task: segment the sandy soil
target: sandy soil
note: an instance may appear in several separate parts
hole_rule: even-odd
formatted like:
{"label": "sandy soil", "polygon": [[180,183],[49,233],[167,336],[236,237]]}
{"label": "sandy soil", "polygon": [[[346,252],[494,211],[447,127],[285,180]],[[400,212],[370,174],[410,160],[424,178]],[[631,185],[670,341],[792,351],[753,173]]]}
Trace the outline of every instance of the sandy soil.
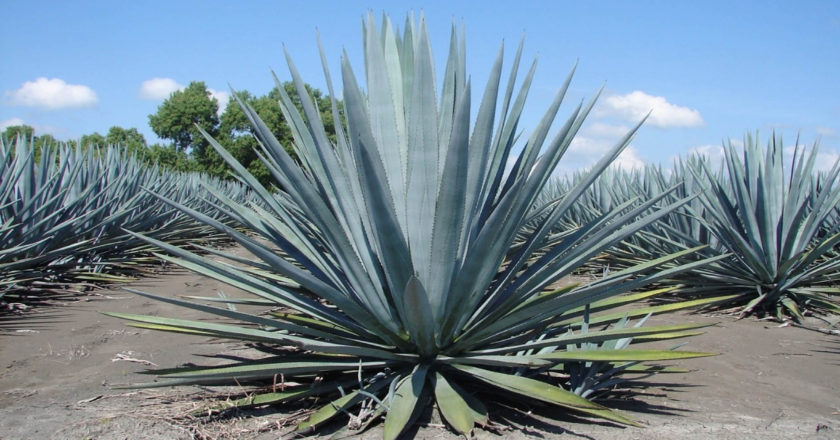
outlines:
{"label": "sandy soil", "polygon": [[[177,308],[115,289],[99,291],[100,295],[67,305],[38,309],[23,320],[0,323],[0,439],[104,439],[277,438],[305,407],[269,408],[212,420],[191,418],[189,412],[207,406],[211,398],[224,399],[228,393],[243,392],[235,388],[209,390],[193,387],[136,391],[115,389],[120,384],[145,382],[150,378],[138,374],[153,363],[162,367],[209,362],[203,356],[221,353],[242,354],[245,347],[205,338],[160,333],[126,327],[122,322],[97,312],[108,311],[188,317],[198,317]],[[685,349],[718,352],[720,356],[683,361],[680,365],[696,370],[689,374],[661,375],[645,380],[647,386],[631,398],[606,401],[607,406],[621,408],[647,427],[626,428],[584,421],[557,414],[546,408],[533,408],[530,415],[504,408],[491,408],[491,419],[512,425],[512,429],[476,432],[478,438],[617,439],[840,439],[840,337],[754,320],[737,321],[729,317],[679,314],[654,318],[656,323],[681,322],[720,322],[703,335],[689,339]],[[131,287],[164,295],[213,295],[219,289],[232,296],[238,291],[194,274],[177,272],[133,283]],[[456,439],[431,415],[413,433],[417,438]],[[381,431],[373,429],[359,438],[379,438]]]}

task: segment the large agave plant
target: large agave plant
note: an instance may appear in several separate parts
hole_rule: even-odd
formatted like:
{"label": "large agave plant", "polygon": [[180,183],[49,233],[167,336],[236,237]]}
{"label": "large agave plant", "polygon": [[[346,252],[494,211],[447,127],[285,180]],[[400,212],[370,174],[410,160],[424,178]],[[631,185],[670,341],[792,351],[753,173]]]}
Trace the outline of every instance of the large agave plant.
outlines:
{"label": "large agave plant", "polygon": [[534,72],[533,64],[515,94],[522,45],[517,50],[507,85],[502,89],[502,50],[497,56],[475,118],[471,114],[471,85],[465,73],[464,40],[454,30],[439,99],[426,25],[409,17],[401,34],[386,17],[380,30],[370,15],[364,23],[366,89],[360,86],[346,57],[341,60],[344,114],[340,114],[326,62],[324,70],[338,125],[335,143],[329,141],[316,108],[287,53],[289,69],[304,109],[301,115],[281,86],[280,107],[295,136],[296,163],[249,106],[241,103],[263,147],[262,158],[278,184],[279,194],[266,190],[214,140],[209,140],[264,205],[243,205],[218,194],[218,206],[255,233],[247,236],[197,211],[170,200],[173,205],[226,232],[254,255],[249,260],[228,255],[232,265],[209,259],[147,237],[171,255],[163,258],[248,291],[257,299],[232,298],[223,300],[283,307],[268,317],[171,298],[158,299],[240,321],[242,325],[112,313],[141,327],[251,341],[278,348],[271,357],[214,366],[161,371],[158,386],[272,381],[280,376],[299,385],[247,399],[241,404],[265,404],[318,395],[333,396],[297,428],[301,432],[312,430],[363,402],[377,402],[377,413],[385,412],[384,438],[394,438],[410,426],[414,417],[433,400],[447,422],[458,432],[466,433],[487,420],[487,407],[472,393],[488,386],[523,398],[544,402],[578,413],[633,425],[634,421],[563,388],[551,368],[569,361],[628,362],[698,356],[705,354],[664,350],[582,350],[566,353],[566,346],[628,338],[682,337],[693,325],[630,327],[576,333],[584,305],[615,296],[694,266],[655,270],[690,250],[643,262],[584,286],[550,287],[600,252],[681,205],[679,200],[639,219],[663,198],[626,204],[569,233],[546,252],[543,248],[553,225],[631,140],[632,131],[562,197],[538,209],[544,212],[526,234],[523,227],[536,219],[532,206],[596,100],[576,107],[552,140],[547,137],[571,79],[571,74],[517,156],[513,155],[520,117]]}
{"label": "large agave plant", "polygon": [[[757,137],[746,136],[742,154],[730,143],[725,149],[725,167],[720,171],[714,172],[707,162],[696,160],[685,166],[703,187],[701,219],[687,233],[707,228],[713,251],[732,253],[732,258],[704,268],[698,272],[705,293],[724,292],[740,294],[744,305],[742,314],[769,313],[783,319],[785,314],[799,321],[805,308],[840,313],[836,284],[840,270],[840,257],[836,249],[840,241],[840,227],[836,215],[840,194],[836,183],[840,174],[840,161],[835,162],[830,170],[822,174],[817,172],[815,167],[819,151],[817,144],[808,151],[797,144],[788,169],[785,164],[782,137],[772,136],[764,150]],[[694,238],[703,238],[695,233]]]}

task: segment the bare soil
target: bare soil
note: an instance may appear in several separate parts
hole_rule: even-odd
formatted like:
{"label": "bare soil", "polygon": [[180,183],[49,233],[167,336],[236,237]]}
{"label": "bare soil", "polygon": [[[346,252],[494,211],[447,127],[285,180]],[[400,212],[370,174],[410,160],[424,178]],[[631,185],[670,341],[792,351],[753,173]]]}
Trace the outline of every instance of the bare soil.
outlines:
{"label": "bare soil", "polygon": [[[98,313],[105,311],[199,318],[198,314],[112,288],[78,302],[38,309],[21,320],[0,322],[0,439],[106,439],[279,438],[309,408],[305,407],[266,408],[209,419],[192,417],[189,413],[244,391],[236,387],[218,388],[183,387],[175,389],[123,390],[115,386],[153,380],[138,373],[154,366],[171,367],[188,363],[205,364],[212,362],[207,356],[225,353],[232,355],[248,354],[246,346],[199,337],[156,332],[126,327],[122,321]],[[718,352],[719,356],[682,361],[678,365],[695,370],[687,374],[663,374],[644,380],[645,387],[635,389],[631,398],[614,398],[601,403],[618,408],[644,424],[645,428],[628,428],[570,417],[549,408],[491,408],[491,419],[499,424],[495,430],[476,432],[477,438],[622,439],[840,439],[840,337],[764,321],[736,320],[730,317],[683,313],[653,318],[652,323],[719,322],[703,335],[688,339],[687,350]],[[130,287],[162,295],[215,295],[218,289],[235,296],[236,290],[195,274],[176,272],[135,282]],[[421,419],[420,426],[410,433],[418,438],[456,439],[433,414]],[[382,432],[375,427],[357,438],[379,438]]]}

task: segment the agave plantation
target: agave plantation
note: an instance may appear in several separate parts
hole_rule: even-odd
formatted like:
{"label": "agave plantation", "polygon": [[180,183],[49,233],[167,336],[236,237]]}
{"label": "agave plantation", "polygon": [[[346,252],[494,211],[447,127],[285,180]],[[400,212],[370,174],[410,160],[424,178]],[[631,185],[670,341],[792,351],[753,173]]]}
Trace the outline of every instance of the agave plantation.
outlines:
{"label": "agave plantation", "polygon": [[128,280],[154,262],[151,245],[129,235],[125,230],[141,231],[160,240],[185,245],[191,242],[208,244],[224,240],[225,236],[214,228],[197,222],[162,202],[151,192],[171,198],[215,217],[220,213],[200,195],[208,188],[244,203],[249,194],[242,185],[196,175],[163,173],[160,168],[147,166],[135,157],[117,148],[103,151],[81,150],[65,145],[49,145],[37,150],[28,138],[4,139],[0,145],[0,241],[4,244],[0,254],[0,298],[17,301],[67,291],[67,287],[87,282],[116,281]]}
{"label": "agave plantation", "polygon": [[[741,303],[745,312],[769,312],[801,319],[804,311],[838,312],[840,193],[835,185],[840,165],[823,174],[814,171],[815,152],[795,151],[792,167],[784,168],[781,141],[773,138],[764,153],[758,141],[748,137],[741,157],[731,146],[719,170],[699,156],[681,160],[669,174],[658,168],[627,172],[610,166],[630,141],[643,120],[590,169],[560,180],[551,176],[598,98],[574,106],[553,131],[574,67],[541,120],[520,140],[520,120],[537,64],[533,62],[520,77],[522,44],[516,49],[506,81],[503,74],[504,49],[500,49],[477,103],[466,70],[465,35],[453,28],[445,70],[438,79],[425,23],[410,16],[399,31],[386,16],[378,26],[370,14],[363,23],[364,78],[361,82],[346,56],[341,61],[339,102],[322,49],[333,127],[326,131],[319,107],[286,53],[294,94],[277,79],[280,109],[294,136],[293,145],[282,145],[247,102],[239,101],[260,144],[259,156],[277,185],[267,188],[206,132],[206,139],[236,174],[236,184],[204,180],[198,186],[185,174],[175,183],[115,152],[104,158],[46,151],[39,164],[19,139],[14,156],[9,143],[3,143],[0,233],[13,238],[0,254],[4,284],[17,285],[47,263],[55,266],[83,249],[98,257],[71,265],[76,274],[130,262],[98,263],[107,250],[158,249],[157,257],[248,291],[252,297],[180,299],[135,293],[226,319],[197,320],[111,313],[137,327],[246,341],[263,350],[263,357],[209,366],[152,371],[159,380],[137,387],[276,383],[278,375],[291,385],[259,391],[232,403],[238,408],[319,397],[317,409],[295,429],[309,434],[335,418],[362,408],[361,427],[384,418],[384,438],[395,438],[432,406],[454,431],[466,435],[489,421],[490,388],[514,402],[540,402],[573,414],[634,426],[632,418],[593,401],[630,375],[675,371],[648,362],[707,356],[711,353],[645,348],[644,343],[697,335],[697,325],[645,325],[650,315],[696,306]],[[247,259],[199,245],[187,249],[184,238],[212,237],[221,232],[254,255]],[[564,277],[597,267],[601,275],[581,284],[557,283]],[[237,303],[265,306],[264,315],[237,311]],[[114,176],[91,185],[84,184],[86,173]],[[68,237],[47,250],[45,236]],[[127,202],[111,203],[91,195],[102,193]],[[638,304],[654,298],[670,299],[658,305]]]}

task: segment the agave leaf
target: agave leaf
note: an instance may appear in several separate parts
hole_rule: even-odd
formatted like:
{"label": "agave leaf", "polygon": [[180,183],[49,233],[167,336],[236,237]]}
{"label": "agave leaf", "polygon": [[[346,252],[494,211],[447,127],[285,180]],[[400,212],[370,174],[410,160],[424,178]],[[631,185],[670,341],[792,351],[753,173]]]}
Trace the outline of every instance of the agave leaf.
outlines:
{"label": "agave leaf", "polygon": [[393,348],[386,346],[373,344],[360,340],[352,335],[348,335],[349,337],[323,330],[327,326],[321,326],[321,329],[313,328],[315,326],[307,325],[302,326],[291,324],[277,320],[265,318],[246,313],[238,312],[234,310],[218,308],[184,301],[173,298],[163,297],[132,289],[124,289],[133,293],[163,302],[178,305],[187,308],[255,324],[259,325],[272,329],[281,329],[312,337],[339,342],[356,344],[368,346],[373,348],[388,349]]}
{"label": "agave leaf", "polygon": [[431,49],[423,18],[420,20],[420,33],[414,35],[414,56],[413,85],[408,103],[410,110],[407,120],[408,144],[408,164],[406,180],[408,189],[406,197],[408,223],[406,230],[414,268],[420,279],[426,284],[429,280],[432,256],[431,251],[433,220],[436,216],[435,204],[439,186],[440,155],[438,133],[438,110],[436,100],[437,91],[434,79],[434,64],[431,54]]}
{"label": "agave leaf", "polygon": [[144,323],[129,323],[125,325],[137,328],[149,329],[154,330],[171,332],[178,333],[199,335],[210,336],[215,336],[215,333],[211,332],[189,329],[178,326],[162,324]]}
{"label": "agave leaf", "polygon": [[660,333],[655,335],[643,336],[633,338],[632,343],[638,343],[653,342],[673,339],[677,339],[694,336],[701,335],[705,332],[668,332],[666,333]]}
{"label": "agave leaf", "polygon": [[526,367],[530,368],[545,367],[551,366],[553,362],[530,356],[511,356],[489,355],[479,355],[475,356],[463,356],[453,357],[439,356],[436,360],[441,363],[446,364],[479,365],[483,366],[506,367]]}
{"label": "agave leaf", "polygon": [[635,361],[655,361],[683,359],[712,356],[716,353],[696,352],[685,352],[670,350],[633,350],[627,349],[609,350],[599,349],[597,350],[579,350],[563,352],[556,352],[538,355],[539,358],[555,361],[581,361],[604,362]]}
{"label": "agave leaf", "polygon": [[219,411],[232,408],[243,409],[256,406],[268,405],[275,404],[306,397],[331,392],[339,387],[344,387],[352,385],[352,381],[341,384],[332,383],[319,385],[301,385],[290,387],[288,391],[276,391],[251,395],[216,405],[209,408],[193,411],[190,415],[197,416],[206,415],[208,411]]}
{"label": "agave leaf", "polygon": [[416,359],[416,355],[394,353],[390,351],[360,346],[330,343],[310,338],[292,335],[285,333],[274,332],[231,325],[160,317],[107,312],[106,315],[118,318],[142,323],[162,325],[186,330],[199,331],[212,334],[217,337],[221,337],[297,346],[303,349],[311,350],[316,352],[362,356],[391,360],[407,360]]}
{"label": "agave leaf", "polygon": [[459,433],[466,436],[473,428],[476,422],[473,416],[473,411],[467,402],[456,389],[452,387],[445,377],[439,373],[435,373],[435,398],[439,409],[445,420]]}
{"label": "agave leaf", "polygon": [[[691,370],[670,366],[648,365],[633,363],[628,364],[620,362],[616,362],[611,364],[617,368],[621,368],[614,374],[640,374],[657,373],[655,374],[664,373],[687,373]],[[551,368],[552,370],[563,371],[567,366],[561,363]]]}
{"label": "agave leaf", "polygon": [[467,352],[464,355],[493,355],[510,353],[565,344],[577,344],[589,342],[600,342],[612,339],[617,339],[683,331],[697,329],[716,324],[678,324],[676,325],[668,325],[633,328],[620,328],[591,332],[584,334],[571,334],[513,345],[507,345],[497,348],[478,350]]}
{"label": "agave leaf", "polygon": [[429,290],[429,302],[435,317],[435,328],[439,328],[444,316],[450,285],[460,263],[461,245],[460,241],[466,213],[465,209],[467,174],[467,165],[470,159],[468,147],[469,137],[470,86],[468,82],[457,104],[454,124],[450,129],[451,137],[442,172],[441,183],[437,197],[437,205],[432,234],[432,252],[434,256],[430,265]]}
{"label": "agave leaf", "polygon": [[545,382],[529,378],[501,373],[472,366],[455,364],[453,367],[484,382],[509,391],[549,403],[571,408],[603,409],[603,407],[580,397],[559,387],[551,385]]}
{"label": "agave leaf", "polygon": [[350,330],[330,322],[320,320],[302,315],[297,314],[274,312],[270,312],[268,313],[280,319],[291,322],[310,327],[321,328],[340,335],[343,333],[345,337],[353,338],[354,334]]}
{"label": "agave leaf", "polygon": [[269,363],[259,362],[260,363],[246,362],[220,367],[206,368],[190,371],[179,372],[161,375],[160,377],[176,379],[193,379],[198,381],[210,379],[220,379],[243,380],[261,378],[268,378],[281,374],[290,375],[310,373],[318,373],[330,371],[354,371],[360,368],[382,368],[390,364],[386,362],[360,362],[353,358],[345,360],[337,359],[333,360],[317,359],[310,361],[285,361]]}
{"label": "agave leaf", "polygon": [[261,298],[234,298],[228,297],[224,298],[216,297],[209,297],[190,295],[185,295],[184,298],[210,302],[216,302],[230,304],[243,305],[266,306],[270,307],[278,304],[274,301]]}
{"label": "agave leaf", "polygon": [[[717,297],[695,299],[695,300],[682,301],[634,309],[624,312],[618,312],[596,316],[590,319],[590,324],[601,324],[613,322],[624,317],[634,318],[648,315],[649,314],[658,314],[722,303],[738,298],[741,295],[726,295]],[[578,318],[574,317],[563,320],[551,325],[550,327],[560,327],[575,323]],[[579,316],[579,313],[572,314],[572,316]],[[669,288],[668,292],[674,288]]]}
{"label": "agave leaf", "polygon": [[414,370],[410,376],[405,377],[397,387],[386,416],[383,434],[383,439],[394,439],[409,425],[411,420],[417,412],[417,405],[418,401],[427,381],[428,365],[424,364],[419,364]]}
{"label": "agave leaf", "polygon": [[436,327],[432,309],[426,291],[418,278],[412,276],[409,280],[405,288],[404,296],[406,310],[412,311],[406,317],[406,321],[410,335],[416,343],[420,355],[426,357],[433,356],[436,351],[435,335],[434,331]]}

